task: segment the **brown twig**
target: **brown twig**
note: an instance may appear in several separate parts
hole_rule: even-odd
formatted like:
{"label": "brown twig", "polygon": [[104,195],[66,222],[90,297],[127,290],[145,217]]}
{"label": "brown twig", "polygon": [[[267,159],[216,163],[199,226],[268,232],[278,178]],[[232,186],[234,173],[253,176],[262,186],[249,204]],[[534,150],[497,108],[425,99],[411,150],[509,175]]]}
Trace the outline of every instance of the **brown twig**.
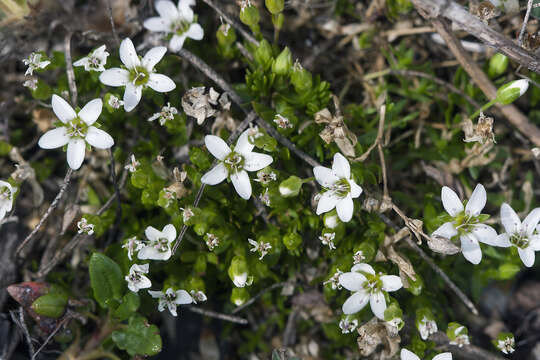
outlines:
{"label": "brown twig", "polygon": [[244,325],[248,324],[248,321],[246,319],[226,314],[216,312],[209,310],[203,309],[196,307],[192,306],[188,306],[186,307],[189,311],[200,314],[204,316],[215,318],[222,320],[231,322]]}
{"label": "brown twig", "polygon": [[533,0],[528,0],[527,8],[525,16],[523,22],[518,38],[518,45],[521,46],[522,46],[523,38],[529,19],[533,3]]}
{"label": "brown twig", "polygon": [[[22,306],[20,306],[16,311],[14,310],[10,311],[10,315],[14,323],[21,329],[27,344],[30,355],[30,358],[33,358],[35,351],[30,334],[26,325],[24,317],[24,311]],[[14,314],[18,313],[18,317]]]}
{"label": "brown twig", "polygon": [[113,11],[111,3],[111,0],[107,0],[108,13],[111,26],[111,28],[116,45],[119,46],[120,44],[119,38],[117,33],[113,16]]}
{"label": "brown twig", "polygon": [[450,344],[447,336],[442,332],[437,332],[429,336],[429,340],[434,342],[437,344],[437,348],[443,351],[449,351],[454,355],[459,356],[459,359],[470,360],[503,360],[505,359],[491,352],[489,352],[477,346],[471,344],[462,346],[462,347],[455,345]]}
{"label": "brown twig", "polygon": [[275,289],[278,288],[282,287],[290,283],[288,282],[282,282],[280,283],[276,283],[262,290],[243,304],[234,309],[231,313],[234,314],[238,313],[252,304],[258,299],[266,293]]}
{"label": "brown twig", "polygon": [[72,31],[69,31],[64,38],[64,50],[66,66],[66,70],[68,81],[70,91],[72,100],[73,107],[77,107],[78,96],[77,89],[72,61],[71,54],[71,40],[73,33]]}

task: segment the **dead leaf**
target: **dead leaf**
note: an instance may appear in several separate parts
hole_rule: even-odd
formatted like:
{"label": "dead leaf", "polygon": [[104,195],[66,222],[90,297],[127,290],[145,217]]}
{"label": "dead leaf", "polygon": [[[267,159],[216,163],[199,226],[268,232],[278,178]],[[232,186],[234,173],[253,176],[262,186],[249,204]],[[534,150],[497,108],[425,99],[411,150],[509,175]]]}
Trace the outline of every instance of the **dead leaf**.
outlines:
{"label": "dead leaf", "polygon": [[427,242],[429,247],[432,251],[446,255],[454,255],[460,252],[462,250],[448,239],[441,236],[433,235],[428,238]]}
{"label": "dead leaf", "polygon": [[397,353],[399,349],[399,345],[401,340],[398,334],[394,335],[390,334],[383,322],[382,322],[375,317],[357,329],[359,336],[357,339],[359,350],[361,356],[371,356],[381,344],[384,348],[379,359],[389,359]]}

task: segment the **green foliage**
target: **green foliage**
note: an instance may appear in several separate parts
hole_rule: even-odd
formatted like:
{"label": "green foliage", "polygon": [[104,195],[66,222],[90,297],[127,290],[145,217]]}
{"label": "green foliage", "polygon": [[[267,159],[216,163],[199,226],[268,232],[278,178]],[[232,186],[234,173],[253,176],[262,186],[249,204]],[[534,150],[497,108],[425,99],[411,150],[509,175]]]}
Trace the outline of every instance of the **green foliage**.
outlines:
{"label": "green foliage", "polygon": [[130,318],[128,325],[112,333],[112,339],[119,348],[126,351],[131,356],[139,355],[148,356],[156,355],[161,351],[162,345],[162,341],[157,326],[148,324],[147,320],[143,317],[136,315]]}
{"label": "green foliage", "polygon": [[93,253],[90,259],[89,270],[91,286],[93,291],[94,297],[101,307],[106,308],[115,305],[118,300],[121,300],[125,288],[125,284],[120,267],[111,258],[99,253]]}

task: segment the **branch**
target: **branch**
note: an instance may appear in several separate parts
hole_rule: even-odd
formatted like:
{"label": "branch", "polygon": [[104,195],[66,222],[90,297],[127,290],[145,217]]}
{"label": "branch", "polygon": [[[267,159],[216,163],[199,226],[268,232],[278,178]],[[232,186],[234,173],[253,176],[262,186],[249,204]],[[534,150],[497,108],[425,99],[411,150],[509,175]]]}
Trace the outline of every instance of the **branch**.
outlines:
{"label": "branch", "polygon": [[71,40],[73,32],[69,31],[66,35],[64,39],[64,49],[67,75],[69,87],[71,94],[72,101],[73,107],[76,107],[77,105],[78,96],[77,89],[72,61],[71,54]]}
{"label": "branch", "polygon": [[527,8],[525,16],[523,22],[518,38],[518,45],[521,46],[522,46],[523,37],[525,32],[526,28],[530,15],[533,3],[533,0],[528,0]]}
{"label": "branch", "polygon": [[283,282],[279,283],[276,283],[262,290],[243,304],[239,306],[232,311],[232,314],[235,314],[241,311],[252,304],[259,298],[266,293],[280,287],[282,287],[288,284],[288,282]]}
{"label": "branch", "polygon": [[460,359],[471,360],[503,360],[505,359],[472,344],[461,347],[454,345],[449,344],[449,340],[447,336],[442,332],[436,332],[429,337],[429,340],[433,341],[437,344],[439,349],[443,351],[450,351],[454,355],[459,356]]}
{"label": "branch", "polygon": [[213,311],[191,306],[187,306],[187,309],[192,312],[196,313],[209,317],[217,318],[218,319],[244,325],[248,324],[248,321],[246,319],[226,314],[218,313]]}

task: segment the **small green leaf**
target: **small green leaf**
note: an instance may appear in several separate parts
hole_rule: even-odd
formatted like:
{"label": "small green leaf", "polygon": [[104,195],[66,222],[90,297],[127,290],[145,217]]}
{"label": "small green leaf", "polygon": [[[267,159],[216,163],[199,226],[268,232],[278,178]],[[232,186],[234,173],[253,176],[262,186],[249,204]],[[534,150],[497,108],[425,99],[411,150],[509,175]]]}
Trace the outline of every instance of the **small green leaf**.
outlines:
{"label": "small green leaf", "polygon": [[119,348],[128,352],[129,356],[142,355],[150,356],[158,354],[161,350],[162,346],[162,341],[157,326],[149,324],[145,318],[138,315],[134,315],[129,320],[128,326],[122,330],[114,331],[112,334],[112,339]]}
{"label": "small green leaf", "polygon": [[66,308],[67,302],[67,296],[61,293],[55,292],[51,292],[38,298],[33,302],[31,306],[34,311],[38,314],[44,316],[52,318],[57,318],[61,317],[64,313]]}
{"label": "small green leaf", "polygon": [[94,253],[90,260],[89,269],[91,285],[94,295],[94,297],[100,305],[105,308],[109,306],[108,302],[112,300],[121,300],[124,292],[124,281],[122,276],[122,272],[118,264],[108,257],[99,253]]}
{"label": "small green leaf", "polygon": [[122,302],[116,309],[112,315],[120,320],[124,320],[128,318],[135,312],[136,312],[140,305],[140,298],[138,294],[130,291],[122,298]]}

